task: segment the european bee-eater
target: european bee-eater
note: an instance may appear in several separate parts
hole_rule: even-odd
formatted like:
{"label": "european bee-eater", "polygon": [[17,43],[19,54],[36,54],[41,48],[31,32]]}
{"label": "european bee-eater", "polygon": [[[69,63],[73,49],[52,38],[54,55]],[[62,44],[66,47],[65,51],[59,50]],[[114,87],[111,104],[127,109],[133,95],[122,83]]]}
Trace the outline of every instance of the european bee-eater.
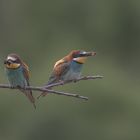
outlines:
{"label": "european bee-eater", "polygon": [[13,87],[25,88],[25,89],[20,89],[20,91],[22,91],[28,98],[33,105],[35,109],[36,108],[35,103],[35,99],[32,94],[32,91],[31,90],[27,90],[26,91],[26,86],[29,86],[29,69],[28,67],[21,59],[17,54],[9,54],[4,62],[6,69],[6,74],[8,78],[9,82],[12,88]]}
{"label": "european bee-eater", "polygon": [[[53,71],[46,86],[57,82],[62,81],[75,80],[79,78],[81,74],[82,67],[86,60],[88,56],[95,56],[96,54],[96,52],[87,52],[78,50],[75,50],[71,51],[68,55],[56,62],[54,66]],[[48,93],[43,93],[42,96],[44,96]]]}

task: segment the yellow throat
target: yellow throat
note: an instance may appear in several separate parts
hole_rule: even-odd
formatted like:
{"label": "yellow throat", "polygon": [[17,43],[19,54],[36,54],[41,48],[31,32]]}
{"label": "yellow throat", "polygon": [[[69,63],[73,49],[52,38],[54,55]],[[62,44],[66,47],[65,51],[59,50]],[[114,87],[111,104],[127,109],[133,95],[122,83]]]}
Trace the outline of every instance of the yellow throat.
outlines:
{"label": "yellow throat", "polygon": [[8,65],[10,64],[6,64],[6,68],[12,69],[16,69],[21,66],[19,65],[21,64],[13,63],[12,64]]}

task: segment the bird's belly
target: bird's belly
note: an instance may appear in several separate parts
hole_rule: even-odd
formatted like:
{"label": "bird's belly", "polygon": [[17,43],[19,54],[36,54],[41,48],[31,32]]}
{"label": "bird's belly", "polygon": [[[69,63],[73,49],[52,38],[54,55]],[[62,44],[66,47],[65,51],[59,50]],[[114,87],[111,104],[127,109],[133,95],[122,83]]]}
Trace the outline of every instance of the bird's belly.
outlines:
{"label": "bird's belly", "polygon": [[73,80],[78,79],[81,75],[82,64],[78,64],[77,62],[73,61],[72,62],[70,65],[70,69],[62,76],[62,80],[66,81],[69,80]]}
{"label": "bird's belly", "polygon": [[80,77],[81,73],[79,72],[74,72],[70,70],[70,71],[67,72],[62,78],[63,81],[72,80],[78,79]]}

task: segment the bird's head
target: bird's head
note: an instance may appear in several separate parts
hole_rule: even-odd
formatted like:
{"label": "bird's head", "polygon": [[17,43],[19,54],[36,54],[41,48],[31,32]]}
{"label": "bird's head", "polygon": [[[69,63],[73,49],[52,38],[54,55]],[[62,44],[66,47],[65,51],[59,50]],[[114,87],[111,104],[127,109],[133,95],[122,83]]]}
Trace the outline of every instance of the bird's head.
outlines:
{"label": "bird's head", "polygon": [[84,64],[82,63],[86,63],[85,62],[87,58],[87,57],[91,56],[95,56],[96,54],[96,52],[91,51],[93,52],[80,51],[75,54],[73,59],[78,62]]}
{"label": "bird's head", "polygon": [[69,55],[73,58],[82,57],[95,56],[96,54],[96,52],[88,52],[80,50],[74,50],[70,52]]}
{"label": "bird's head", "polygon": [[20,67],[22,63],[21,59],[20,58],[17,54],[9,54],[5,60],[4,63],[6,68],[11,69],[16,69]]}

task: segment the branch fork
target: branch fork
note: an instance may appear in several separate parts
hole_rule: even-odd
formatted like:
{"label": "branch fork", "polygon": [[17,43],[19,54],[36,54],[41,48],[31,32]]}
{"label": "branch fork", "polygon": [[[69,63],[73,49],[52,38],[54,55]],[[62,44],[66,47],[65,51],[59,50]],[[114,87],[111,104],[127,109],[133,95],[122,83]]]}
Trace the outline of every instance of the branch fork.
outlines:
{"label": "branch fork", "polygon": [[88,97],[82,96],[77,94],[69,93],[58,91],[56,91],[48,88],[58,87],[56,86],[62,86],[66,84],[80,82],[78,81],[84,80],[88,80],[101,79],[104,77],[99,75],[98,75],[96,76],[83,76],[77,79],[66,81],[61,81],[57,83],[52,84],[42,87],[26,86],[25,88],[15,87],[11,87],[10,85],[6,84],[0,84],[0,88],[15,89],[19,89],[30,90],[42,92],[48,92],[46,93],[61,95],[66,96],[73,97],[85,100],[88,100]]}

